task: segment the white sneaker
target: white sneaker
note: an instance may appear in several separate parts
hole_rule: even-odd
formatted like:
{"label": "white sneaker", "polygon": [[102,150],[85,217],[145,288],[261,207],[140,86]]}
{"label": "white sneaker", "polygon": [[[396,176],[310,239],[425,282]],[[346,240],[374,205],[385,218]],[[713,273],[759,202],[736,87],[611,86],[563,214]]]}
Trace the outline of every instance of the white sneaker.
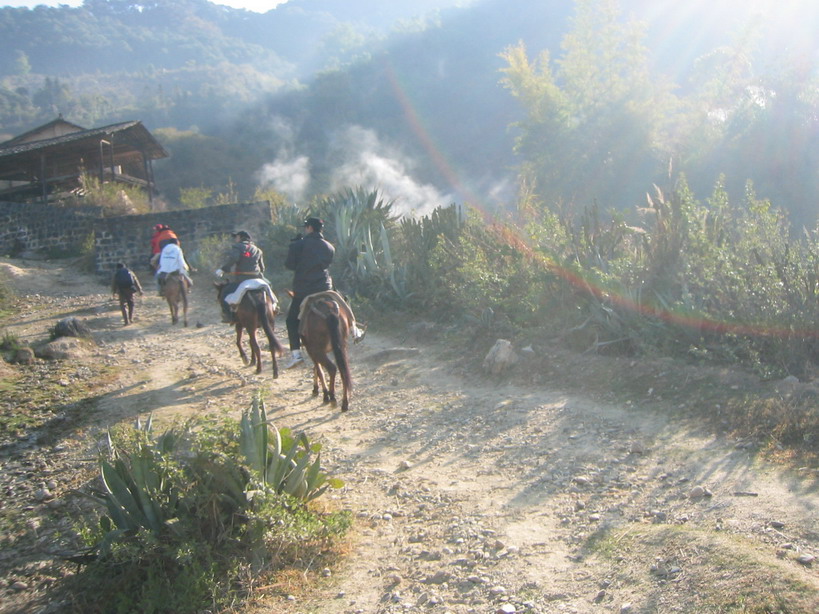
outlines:
{"label": "white sneaker", "polygon": [[303,358],[300,350],[292,350],[290,358],[284,366],[285,369],[290,369],[303,362]]}
{"label": "white sneaker", "polygon": [[352,328],[352,332],[353,342],[357,344],[363,340],[366,334],[366,329],[362,329],[358,327],[355,323]]}

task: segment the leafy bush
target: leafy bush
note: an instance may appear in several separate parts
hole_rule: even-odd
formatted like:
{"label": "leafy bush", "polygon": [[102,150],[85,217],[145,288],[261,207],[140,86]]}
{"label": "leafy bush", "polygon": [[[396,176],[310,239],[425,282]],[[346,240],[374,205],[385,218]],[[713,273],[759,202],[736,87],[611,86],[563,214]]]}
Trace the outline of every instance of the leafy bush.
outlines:
{"label": "leafy bush", "polygon": [[89,548],[78,558],[89,563],[73,582],[78,601],[92,611],[141,612],[191,612],[222,608],[241,593],[246,593],[259,576],[269,576],[331,554],[333,545],[349,526],[347,513],[318,513],[307,504],[331,487],[340,487],[342,482],[327,477],[320,467],[320,446],[310,443],[305,434],[291,435],[289,431],[276,429],[267,420],[262,401],[257,397],[238,423],[228,419],[189,423],[153,437],[151,420],[109,434],[108,447],[99,460],[102,488],[87,495],[105,509],[97,525],[87,524],[82,534]]}
{"label": "leafy bush", "polygon": [[185,254],[191,266],[201,271],[211,272],[216,270],[223,262],[229,249],[231,241],[229,237],[225,236],[211,236],[205,238],[198,243],[196,250]]}
{"label": "leafy bush", "polygon": [[78,204],[101,207],[105,216],[114,216],[143,213],[149,212],[151,207],[146,193],[138,188],[133,188],[112,182],[102,182],[99,178],[85,172],[79,177],[83,192],[81,199],[77,199]]}

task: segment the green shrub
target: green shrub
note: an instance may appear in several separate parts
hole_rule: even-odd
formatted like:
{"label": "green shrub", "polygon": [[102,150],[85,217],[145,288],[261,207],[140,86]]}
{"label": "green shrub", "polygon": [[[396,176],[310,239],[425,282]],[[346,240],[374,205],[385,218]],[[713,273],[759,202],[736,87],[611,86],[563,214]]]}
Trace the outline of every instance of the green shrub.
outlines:
{"label": "green shrub", "polygon": [[0,350],[7,351],[15,351],[24,346],[20,341],[18,336],[10,331],[4,330],[0,336]]}
{"label": "green shrub", "polygon": [[257,397],[238,423],[229,419],[192,422],[153,437],[151,419],[130,429],[120,427],[109,435],[107,450],[99,457],[102,488],[87,495],[105,509],[97,524],[86,522],[82,534],[89,548],[81,555],[90,562],[72,582],[77,601],[92,611],[121,612],[192,612],[221,608],[249,590],[259,576],[269,576],[294,567],[306,566],[317,557],[325,556],[351,523],[347,513],[318,513],[307,504],[331,487],[339,487],[342,483],[325,475],[320,466],[319,445],[310,443],[305,435],[276,429],[267,420],[262,401]]}
{"label": "green shrub", "polygon": [[208,272],[212,272],[222,265],[229,250],[232,239],[226,235],[213,235],[205,238],[199,242],[196,250],[186,253],[186,257],[191,266],[201,271]]}
{"label": "green shrub", "polygon": [[147,193],[140,189],[109,181],[103,182],[97,177],[83,171],[80,177],[80,181],[83,191],[83,196],[75,201],[78,204],[101,207],[105,216],[115,216],[144,213],[149,212],[151,207]]}

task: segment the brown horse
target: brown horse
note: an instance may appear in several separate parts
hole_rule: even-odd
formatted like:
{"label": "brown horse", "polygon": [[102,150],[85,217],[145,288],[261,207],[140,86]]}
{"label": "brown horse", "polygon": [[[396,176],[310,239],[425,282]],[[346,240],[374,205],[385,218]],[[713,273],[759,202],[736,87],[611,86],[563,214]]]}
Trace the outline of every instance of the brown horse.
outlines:
{"label": "brown horse", "polygon": [[[340,312],[338,303],[330,297],[316,297],[304,306],[299,331],[302,343],[314,364],[313,396],[318,396],[318,384],[321,383],[324,403],[336,405],[335,388],[335,378],[338,371],[343,387],[342,412],[347,411],[352,390],[351,374],[347,354],[347,341],[351,323],[345,312]],[[326,383],[322,367],[326,370],[329,378],[329,390]],[[332,351],[335,361],[335,365],[327,355]]]}
{"label": "brown horse", "polygon": [[166,275],[160,275],[160,291],[168,303],[172,320],[172,324],[177,324],[179,320],[179,309],[181,303],[183,310],[183,323],[186,328],[188,324],[187,318],[188,302],[187,290],[188,290],[187,282],[178,272],[174,271]]}
{"label": "brown horse", "polygon": [[[273,378],[278,378],[277,356],[283,355],[283,348],[274,334],[275,317],[278,312],[277,306],[267,291],[263,289],[246,291],[235,312],[236,344],[244,364],[248,366],[256,365],[256,374],[261,373],[262,369],[261,349],[256,336],[256,329],[262,328],[268,340],[272,361]],[[242,331],[247,331],[251,352],[250,360],[242,347]],[[219,295],[224,284],[214,283]]]}

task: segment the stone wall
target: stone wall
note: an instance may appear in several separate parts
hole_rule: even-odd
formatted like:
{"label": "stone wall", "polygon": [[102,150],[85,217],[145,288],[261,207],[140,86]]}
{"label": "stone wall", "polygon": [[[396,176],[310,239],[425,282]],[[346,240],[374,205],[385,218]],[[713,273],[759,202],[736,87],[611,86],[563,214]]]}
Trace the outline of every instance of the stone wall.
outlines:
{"label": "stone wall", "polygon": [[257,237],[272,220],[272,211],[269,201],[253,203],[246,203],[126,216],[96,220],[94,225],[95,235],[95,270],[101,276],[111,276],[117,262],[123,262],[139,273],[144,273],[148,268],[148,260],[150,256],[150,242],[154,225],[161,223],[168,225],[177,233],[183,250],[190,261],[195,261],[199,242],[208,237],[226,235],[237,229],[246,230]]}
{"label": "stone wall", "polygon": [[263,234],[273,217],[269,201],[264,202],[232,204],[204,208],[104,218],[98,207],[66,207],[0,202],[0,254],[13,256],[28,253],[38,253],[43,256],[79,255],[93,237],[95,272],[104,280],[110,278],[117,262],[123,262],[138,272],[147,271],[153,225],[160,223],[167,224],[178,234],[182,248],[190,259],[194,259],[199,243],[207,237],[224,235],[241,228],[256,236]]}
{"label": "stone wall", "polygon": [[0,254],[13,256],[28,253],[37,253],[57,257],[61,255],[79,255],[85,244],[91,239],[95,221],[101,219],[102,211],[100,207],[62,207],[51,205],[0,202]]}

